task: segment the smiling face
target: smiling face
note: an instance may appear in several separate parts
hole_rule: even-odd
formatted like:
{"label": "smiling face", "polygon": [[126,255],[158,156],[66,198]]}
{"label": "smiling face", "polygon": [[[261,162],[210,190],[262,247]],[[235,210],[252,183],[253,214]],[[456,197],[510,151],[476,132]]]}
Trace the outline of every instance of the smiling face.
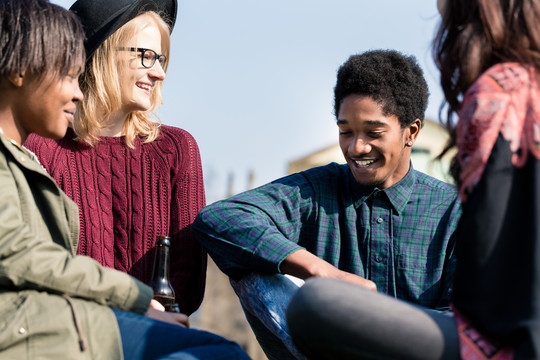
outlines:
{"label": "smiling face", "polygon": [[382,189],[387,188],[399,181],[407,174],[410,164],[410,146],[406,144],[410,141],[412,146],[420,130],[421,123],[418,119],[405,128],[401,127],[399,120],[395,115],[383,115],[382,107],[369,96],[349,95],[341,102],[337,123],[339,130],[339,143],[342,151],[356,181],[363,185],[376,186]]}
{"label": "smiling face", "polygon": [[83,95],[80,89],[78,80],[79,74],[75,69],[67,75],[63,76],[58,76],[46,75],[43,79],[38,79],[30,75],[25,75],[19,79],[15,79],[15,81],[20,81],[20,87],[21,95],[14,107],[13,113],[15,121],[18,125],[23,141],[29,133],[35,133],[41,136],[49,138],[62,138],[65,134],[68,126],[73,120],[77,102],[83,100]]}
{"label": "smiling face", "polygon": [[[141,62],[141,52],[124,52],[119,56],[118,63],[120,80],[122,111],[127,114],[133,111],[146,111],[150,109],[152,105],[151,94],[157,82],[165,79],[165,73],[158,60],[151,68],[145,68]],[[161,36],[158,26],[151,22],[138,32],[135,35],[126,45],[128,47],[151,49],[158,54],[162,54],[161,41]]]}

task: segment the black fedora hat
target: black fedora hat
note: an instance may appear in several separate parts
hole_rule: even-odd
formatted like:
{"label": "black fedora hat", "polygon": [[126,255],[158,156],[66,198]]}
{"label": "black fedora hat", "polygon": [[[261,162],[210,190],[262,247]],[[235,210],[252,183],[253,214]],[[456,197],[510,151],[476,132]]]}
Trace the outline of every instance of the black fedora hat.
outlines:
{"label": "black fedora hat", "polygon": [[85,44],[87,60],[94,52],[108,37],[125,24],[140,14],[147,11],[154,11],[160,14],[172,29],[176,20],[177,8],[177,0],[77,0],[70,8],[80,19],[83,25],[86,36]]}

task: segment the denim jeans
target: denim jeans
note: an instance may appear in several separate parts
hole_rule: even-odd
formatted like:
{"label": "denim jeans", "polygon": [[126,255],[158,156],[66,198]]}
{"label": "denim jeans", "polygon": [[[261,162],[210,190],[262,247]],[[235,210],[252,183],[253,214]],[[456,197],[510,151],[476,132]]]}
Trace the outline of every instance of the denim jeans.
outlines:
{"label": "denim jeans", "polygon": [[262,349],[270,360],[306,359],[294,345],[290,337],[286,321],[286,310],[293,295],[298,289],[303,280],[294,280],[281,274],[267,275],[252,273],[237,281],[231,280],[231,284],[239,299],[247,319]]}
{"label": "denim jeans", "polygon": [[183,327],[159,321],[137,314],[113,309],[120,331],[124,356],[125,360],[176,359],[188,360],[205,359],[250,359],[237,344],[212,333]]}

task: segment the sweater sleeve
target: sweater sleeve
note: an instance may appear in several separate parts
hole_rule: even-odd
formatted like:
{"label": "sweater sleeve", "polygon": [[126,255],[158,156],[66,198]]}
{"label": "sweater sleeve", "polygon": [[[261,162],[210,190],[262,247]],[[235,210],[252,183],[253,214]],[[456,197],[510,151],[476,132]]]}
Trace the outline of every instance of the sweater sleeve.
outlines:
{"label": "sweater sleeve", "polygon": [[182,312],[189,315],[198,309],[202,301],[205,288],[207,261],[207,253],[200,243],[195,240],[191,232],[191,226],[197,214],[205,204],[205,198],[201,160],[198,147],[194,138],[187,132],[181,129],[169,128],[174,139],[173,146],[177,147],[180,163],[172,180],[170,219],[170,226],[169,233],[171,237],[171,262],[170,273],[171,283],[176,293],[176,297]]}

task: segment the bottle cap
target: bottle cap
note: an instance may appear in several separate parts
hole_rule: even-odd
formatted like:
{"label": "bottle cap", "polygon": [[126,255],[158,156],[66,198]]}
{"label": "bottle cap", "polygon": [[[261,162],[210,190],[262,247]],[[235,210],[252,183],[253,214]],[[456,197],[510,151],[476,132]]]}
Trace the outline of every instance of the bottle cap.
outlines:
{"label": "bottle cap", "polygon": [[168,236],[158,236],[156,243],[156,245],[161,245],[170,246],[170,237]]}

